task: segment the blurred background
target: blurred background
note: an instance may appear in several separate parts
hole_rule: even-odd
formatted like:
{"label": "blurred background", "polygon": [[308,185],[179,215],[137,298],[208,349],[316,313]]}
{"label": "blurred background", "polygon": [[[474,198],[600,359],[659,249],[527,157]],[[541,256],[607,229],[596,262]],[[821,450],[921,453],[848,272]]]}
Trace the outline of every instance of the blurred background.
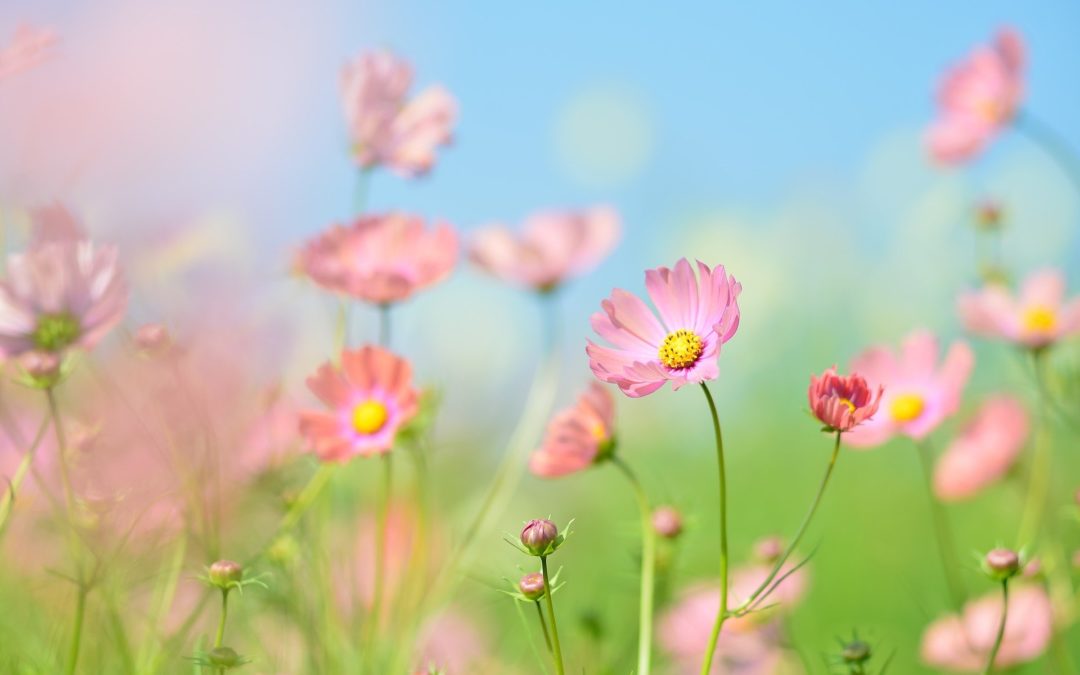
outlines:
{"label": "blurred background", "polygon": [[[869,343],[897,344],[911,329],[929,328],[949,340],[960,335],[953,298],[976,280],[973,208],[983,199],[999,200],[1007,214],[1004,257],[1019,275],[1044,266],[1063,267],[1073,283],[1080,253],[1078,193],[1042,149],[1009,132],[974,164],[955,171],[932,166],[922,142],[940,72],[1006,24],[1017,28],[1029,46],[1027,107],[1080,148],[1079,6],[1067,2],[893,3],[762,3],[631,7],[615,1],[526,7],[502,3],[163,1],[6,0],[0,7],[0,39],[22,22],[52,27],[60,37],[51,59],[0,89],[0,217],[19,225],[28,207],[60,200],[85,217],[94,237],[119,244],[134,288],[130,324],[164,320],[181,333],[196,320],[244,318],[260,326],[287,388],[307,402],[301,379],[331,353],[334,305],[289,275],[290,258],[303,239],[351,215],[356,179],[341,118],[337,75],[346,60],[365,48],[389,47],[413,62],[418,86],[443,83],[462,106],[454,142],[428,177],[410,182],[381,171],[370,181],[368,209],[403,209],[450,221],[463,232],[491,222],[516,223],[537,208],[612,203],[623,216],[623,241],[605,264],[558,295],[562,352],[559,404],[568,403],[591,378],[584,352],[589,316],[614,286],[642,292],[644,270],[684,256],[726,266],[744,285],[740,333],[724,350],[716,392],[730,458],[732,550],[744,560],[756,538],[793,532],[815,489],[831,447],[805,413],[808,375],[847,361]],[[891,673],[928,673],[917,659],[919,634],[947,607],[918,462],[911,443],[902,439],[875,450],[846,452],[806,549],[817,545],[808,597],[791,618],[791,633],[823,673],[827,656],[855,629],[895,657]],[[449,283],[406,304],[395,316],[395,347],[414,361],[419,379],[442,392],[434,461],[441,469],[433,500],[463,518],[515,425],[540,347],[540,315],[532,297],[488,279],[463,263]],[[576,518],[576,534],[560,557],[568,585],[560,600],[572,649],[585,649],[579,624],[588,615],[614,634],[633,639],[636,601],[635,505],[610,467],[554,482],[527,477],[497,526],[508,533],[529,517]],[[664,392],[642,400],[619,399],[621,454],[643,474],[650,493],[683,509],[691,520],[677,560],[677,587],[712,577],[716,551],[714,463],[707,410],[697,391]],[[515,574],[522,559],[495,534],[460,597],[510,653],[519,647],[509,601],[488,586]],[[1004,484],[950,510],[964,559],[1014,536],[1019,498]],[[1021,359],[1004,347],[979,344],[969,398],[1000,389],[1032,395]],[[355,334],[375,336],[375,313],[356,312]],[[969,588],[990,591],[971,565]],[[949,425],[933,438],[941,446],[955,430]],[[1039,662],[1017,672],[1055,672]],[[360,461],[354,479],[373,480]]]}

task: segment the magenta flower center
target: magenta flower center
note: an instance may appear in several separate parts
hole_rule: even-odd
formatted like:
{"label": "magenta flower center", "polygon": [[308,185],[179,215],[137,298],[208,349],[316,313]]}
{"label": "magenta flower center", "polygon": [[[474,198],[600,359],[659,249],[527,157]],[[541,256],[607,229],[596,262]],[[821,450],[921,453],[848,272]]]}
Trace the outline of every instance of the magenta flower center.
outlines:
{"label": "magenta flower center", "polygon": [[659,360],[667,367],[671,369],[682,369],[693,365],[699,358],[703,350],[703,344],[701,338],[690,330],[681,329],[667,335],[659,349]]}
{"label": "magenta flower center", "polygon": [[354,430],[361,435],[369,435],[379,432],[385,425],[389,416],[387,408],[383,403],[372,399],[360,403],[353,409],[352,422]]}

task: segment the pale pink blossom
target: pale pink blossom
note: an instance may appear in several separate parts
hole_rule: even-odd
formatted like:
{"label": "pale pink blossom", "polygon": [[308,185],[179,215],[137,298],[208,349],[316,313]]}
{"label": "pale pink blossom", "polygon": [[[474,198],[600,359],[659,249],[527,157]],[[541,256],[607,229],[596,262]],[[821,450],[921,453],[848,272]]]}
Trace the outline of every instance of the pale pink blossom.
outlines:
{"label": "pale pink blossom", "polygon": [[857,373],[845,376],[838,375],[833,367],[824,372],[821,377],[811,375],[811,383],[808,392],[809,405],[815,417],[831,430],[840,431],[849,431],[874,415],[878,411],[883,390],[880,384],[874,393],[863,377]]}
{"label": "pale pink blossom", "polygon": [[549,424],[542,444],[531,456],[529,466],[534,475],[550,478],[559,477],[588,468],[610,450],[613,443],[614,402],[610,392],[601,384],[593,382],[574,405],[556,414]]}
{"label": "pale pink blossom", "polygon": [[449,224],[442,222],[427,230],[421,217],[400,213],[362,216],[347,226],[336,225],[308,242],[299,253],[296,263],[299,270],[323,288],[375,304],[388,304],[403,301],[418,291],[429,287],[445,279],[452,271],[458,255],[458,236]]}
{"label": "pale pink blossom", "polygon": [[357,164],[366,169],[382,164],[404,176],[415,176],[428,172],[434,164],[436,148],[450,143],[457,116],[457,103],[447,90],[437,85],[423,90],[411,99],[406,98],[414,77],[410,64],[387,51],[375,51],[362,54],[343,68],[340,83],[343,108],[352,145],[352,153]]}
{"label": "pale pink blossom", "polygon": [[938,162],[952,164],[963,162],[975,156],[1011,122],[1019,109],[1024,91],[1024,45],[1017,31],[1006,28],[1000,30],[992,44],[979,46],[963,61],[946,72],[937,94],[938,116],[929,128],[926,139],[931,156]]}
{"label": "pale pink blossom", "polygon": [[491,642],[473,620],[458,610],[451,608],[442,612],[428,620],[421,631],[417,645],[415,675],[425,675],[436,672],[446,675],[470,675],[483,672],[507,672],[491,661]]}
{"label": "pale pink blossom", "polygon": [[602,381],[615,384],[628,396],[636,398],[653,393],[669,381],[676,390],[688,383],[703,383],[720,375],[717,362],[722,344],[731,339],[737,331],[740,315],[737,300],[742,286],[720,266],[712,268],[698,261],[698,275],[685,258],[678,261],[673,269],[662,267],[646,271],[646,289],[659,314],[659,318],[639,297],[621,289],[615,289],[609,299],[602,301],[602,311],[591,316],[592,327],[611,347],[588,341],[586,349],[593,374]]}
{"label": "pale pink blossom", "polygon": [[370,456],[389,452],[393,446],[398,430],[415,416],[418,410],[418,392],[412,381],[412,369],[409,362],[380,347],[366,346],[356,350],[346,350],[341,353],[341,367],[326,362],[307,380],[308,388],[330,409],[326,411],[305,411],[300,414],[300,431],[307,438],[310,448],[321,460],[343,462],[357,456]]}
{"label": "pale pink blossom", "polygon": [[992,283],[977,291],[964,292],[958,299],[958,312],[966,329],[976,335],[1000,339],[1035,349],[1041,348],[1080,332],[1080,297],[1065,299],[1066,288],[1064,276],[1059,270],[1048,269],[1033,273],[1025,279],[1018,294],[1014,294],[1004,285]]}
{"label": "pale pink blossom", "polygon": [[28,70],[38,65],[47,59],[50,51],[57,41],[56,33],[51,28],[42,28],[22,24],[17,27],[11,40],[6,46],[0,47],[0,82],[6,78]]}
{"label": "pale pink blossom", "polygon": [[898,434],[917,440],[923,439],[958,409],[963,391],[974,364],[974,353],[964,341],[957,341],[952,344],[939,365],[939,340],[927,331],[916,331],[906,338],[900,351],[896,352],[884,346],[875,346],[865,351],[852,361],[851,368],[863,375],[871,387],[884,387],[878,413],[844,436],[851,446],[866,447],[880,445]]}
{"label": "pale pink blossom", "polygon": [[72,348],[91,349],[123,318],[128,302],[128,289],[118,265],[116,248],[95,246],[91,241],[49,240],[35,245],[23,253],[10,256],[6,278],[0,282],[0,356],[17,358],[29,351],[60,353]]}
{"label": "pale pink blossom", "polygon": [[943,500],[950,501],[968,498],[1004,476],[1014,464],[1028,438],[1029,426],[1028,414],[1020,401],[1006,394],[999,394],[988,399],[941,456],[934,471],[934,489],[937,496]]}
{"label": "pale pink blossom", "polygon": [[610,207],[596,207],[582,210],[546,211],[534,214],[525,220],[518,234],[501,224],[488,225],[474,233],[469,254],[472,261],[482,269],[499,279],[541,291],[552,290],[568,279],[581,275],[593,269],[612,251],[620,236],[620,224],[618,214]]}
{"label": "pale pink blossom", "polygon": [[[923,633],[921,654],[924,662],[936,668],[957,672],[979,671],[983,669],[995,639],[1002,612],[1001,592],[995,591],[966,605],[962,617],[950,615],[933,622]],[[1004,638],[995,661],[996,668],[1004,668],[1032,661],[1044,652],[1048,645],[1053,631],[1053,615],[1050,601],[1043,588],[1031,585],[1014,585],[1010,590]]]}
{"label": "pale pink blossom", "polygon": [[[782,660],[781,632],[776,621],[776,612],[790,610],[803,596],[807,582],[805,568],[795,570],[789,564],[781,570],[775,590],[761,604],[776,606],[767,610],[729,619],[720,633],[711,675],[764,675],[776,672]],[[658,625],[659,644],[672,658],[679,673],[693,674],[698,672],[720,604],[720,592],[714,583],[693,586],[684,591],[674,605],[661,615]],[[732,571],[728,607],[736,607],[748,598],[766,579],[771,570],[770,565],[752,565]]]}

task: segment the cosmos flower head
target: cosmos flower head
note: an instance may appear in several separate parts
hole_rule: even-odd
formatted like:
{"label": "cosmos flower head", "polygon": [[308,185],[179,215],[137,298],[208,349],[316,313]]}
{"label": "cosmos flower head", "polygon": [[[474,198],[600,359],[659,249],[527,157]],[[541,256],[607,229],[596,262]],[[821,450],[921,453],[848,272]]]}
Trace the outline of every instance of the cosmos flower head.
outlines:
{"label": "cosmos flower head", "polygon": [[991,283],[979,290],[962,293],[958,300],[958,311],[965,328],[974,335],[1002,340],[1033,349],[1043,349],[1062,339],[1080,332],[1080,297],[1066,298],[1066,288],[1064,276],[1059,270],[1047,269],[1033,273],[1025,279],[1018,293],[1014,293],[1000,283]]}
{"label": "cosmos flower head", "polygon": [[653,311],[638,297],[621,289],[615,289],[609,299],[602,301],[602,311],[593,314],[591,324],[597,334],[613,346],[607,346],[589,341],[586,349],[594,375],[602,381],[617,385],[626,395],[635,398],[651,394],[670,381],[675,390],[689,383],[702,383],[716,378],[719,373],[717,361],[722,345],[733,337],[738,328],[740,315],[737,300],[742,287],[722,266],[710,267],[698,261],[696,275],[690,263],[684,257],[672,268],[662,267],[646,271],[646,290],[657,311]]}
{"label": "cosmos flower head", "polygon": [[611,393],[601,384],[593,382],[574,405],[558,413],[550,422],[542,444],[530,457],[529,468],[534,475],[549,478],[559,477],[586,469],[612,452],[614,444],[614,402]]}
{"label": "cosmos flower head", "polygon": [[820,377],[812,375],[808,395],[810,407],[816,418],[824,424],[827,430],[844,432],[849,431],[873,416],[878,410],[884,388],[879,385],[876,391],[872,390],[863,377],[856,373],[846,376],[838,375],[834,366],[823,373]]}

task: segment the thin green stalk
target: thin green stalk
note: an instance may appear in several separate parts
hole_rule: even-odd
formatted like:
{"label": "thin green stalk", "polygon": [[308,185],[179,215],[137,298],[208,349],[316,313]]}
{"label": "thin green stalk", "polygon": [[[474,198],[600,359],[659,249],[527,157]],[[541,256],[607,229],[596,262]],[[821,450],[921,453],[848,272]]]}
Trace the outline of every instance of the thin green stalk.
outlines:
{"label": "thin green stalk", "polygon": [[223,646],[224,635],[225,631],[228,613],[228,605],[229,589],[222,589],[222,609],[214,643],[214,647],[217,648]]}
{"label": "thin green stalk", "polygon": [[545,597],[551,624],[551,633],[552,645],[554,652],[554,661],[557,675],[564,675],[565,672],[563,664],[562,654],[551,591],[550,579],[547,562],[547,556],[541,556],[542,573],[544,581]]}
{"label": "thin green stalk", "polygon": [[628,465],[617,456],[613,456],[611,461],[627,478],[634,492],[640,511],[642,534],[642,550],[639,610],[639,626],[638,675],[648,675],[651,669],[651,649],[655,577],[656,535],[652,523],[652,515],[647,496],[638,478]]}
{"label": "thin green stalk", "polygon": [[715,439],[718,468],[720,539],[720,604],[702,664],[701,675],[709,675],[719,636],[728,614],[727,607],[729,578],[729,566],[727,532],[727,512],[726,475],[721,428],[715,403],[707,385],[703,382],[701,386],[707,400],[712,420]]}
{"label": "thin green stalk", "polygon": [[88,590],[84,585],[80,584],[78,588],[76,607],[72,636],[68,654],[66,673],[68,675],[73,675],[76,671],[80,651],[86,605],[86,601]]}
{"label": "thin green stalk", "polygon": [[956,574],[959,565],[956,561],[954,540],[947,516],[933,492],[932,465],[929,446],[926,442],[916,443],[931,513],[931,518],[936,537],[939,556],[949,595],[953,608],[962,616],[967,591]]}
{"label": "thin green stalk", "polygon": [[[546,659],[543,658],[536,646],[532,632],[529,627],[525,614],[521,607],[523,603],[517,601],[513,602],[524,632],[527,637],[530,648],[536,661],[544,675],[547,675],[547,671]],[[545,632],[547,631],[546,622],[542,619],[541,624]]]}
{"label": "thin green stalk", "polygon": [[1008,611],[1008,578],[1002,580],[1002,597],[1003,601],[1002,612],[996,635],[995,641],[990,652],[985,668],[983,671],[984,675],[988,675],[993,671],[993,667],[1004,637],[1006,626]]}
{"label": "thin green stalk", "polygon": [[30,469],[37,450],[50,424],[50,417],[46,416],[43,420],[30,447],[26,451],[9,483],[7,491],[0,506],[0,536],[6,529],[7,521],[12,510],[17,493]]}
{"label": "thin green stalk", "polygon": [[745,611],[752,606],[759,596],[767,590],[798,546],[821,503],[826,489],[837,462],[840,452],[842,431],[836,431],[834,446],[825,472],[814,499],[808,511],[791,541],[784,552],[775,564],[763,583],[758,586],[739,607],[732,610],[731,614],[737,615]]}
{"label": "thin green stalk", "polygon": [[335,472],[337,465],[330,463],[323,463],[288,509],[278,528],[279,533],[292,529],[309,508],[328,483]]}
{"label": "thin green stalk", "polygon": [[391,454],[387,453],[382,456],[383,472],[383,488],[377,516],[375,546],[374,575],[374,594],[370,619],[372,633],[368,636],[378,634],[378,628],[381,618],[385,569],[385,552],[387,523],[393,476]]}
{"label": "thin green stalk", "polygon": [[553,649],[551,640],[547,625],[540,602],[538,600],[534,602],[537,611],[539,622],[541,626],[546,646],[549,652],[552,653]]}

